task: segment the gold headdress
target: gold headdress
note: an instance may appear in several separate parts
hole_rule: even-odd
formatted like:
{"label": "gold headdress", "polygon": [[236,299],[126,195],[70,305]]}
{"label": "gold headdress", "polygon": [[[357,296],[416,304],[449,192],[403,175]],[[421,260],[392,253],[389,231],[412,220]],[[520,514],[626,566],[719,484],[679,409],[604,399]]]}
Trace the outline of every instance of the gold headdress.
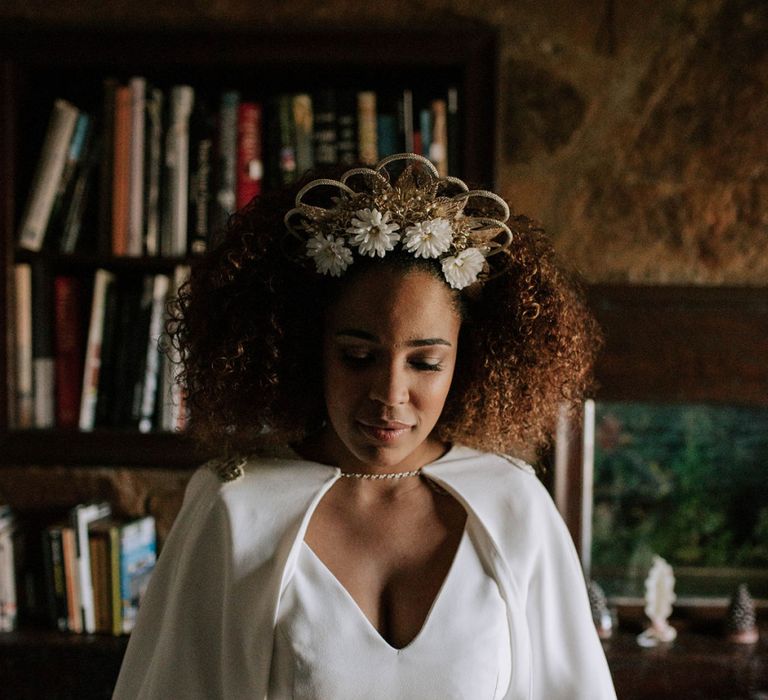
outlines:
{"label": "gold headdress", "polygon": [[[428,159],[413,153],[389,155],[371,168],[353,168],[336,180],[322,178],[310,182],[297,193],[294,207],[285,215],[284,220],[289,233],[304,246],[302,253],[304,260],[312,259],[318,272],[339,277],[354,261],[353,251],[362,256],[383,257],[398,246],[417,257],[438,259],[446,280],[453,288],[460,289],[498,274],[499,270],[492,269],[489,259],[508,248],[513,236],[506,222],[510,217],[509,207],[500,196],[485,190],[470,190],[462,180],[454,177],[441,177]],[[309,196],[329,187],[338,191],[329,208],[308,203]],[[405,161],[405,167],[392,185],[388,167],[398,161]]]}

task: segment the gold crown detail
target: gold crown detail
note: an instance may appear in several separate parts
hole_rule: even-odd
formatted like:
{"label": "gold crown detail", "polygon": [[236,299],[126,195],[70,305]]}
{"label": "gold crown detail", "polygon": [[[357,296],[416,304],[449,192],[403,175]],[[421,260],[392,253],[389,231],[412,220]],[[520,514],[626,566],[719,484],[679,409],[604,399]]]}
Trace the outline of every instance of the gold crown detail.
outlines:
{"label": "gold crown detail", "polygon": [[[416,257],[438,260],[449,286],[458,289],[489,279],[502,271],[492,269],[489,259],[506,250],[512,242],[512,232],[506,223],[510,215],[509,207],[501,197],[487,190],[470,190],[463,181],[455,177],[440,177],[435,167],[427,158],[413,152],[387,156],[371,168],[364,167],[348,170],[337,180],[322,178],[311,181],[297,193],[294,208],[286,213],[284,221],[290,235],[304,247],[297,257],[313,261],[318,273],[340,277],[355,260],[355,255],[382,258],[398,246]],[[309,202],[328,188],[338,192],[330,198],[330,207]],[[392,184],[389,167],[399,162],[405,166]]]}

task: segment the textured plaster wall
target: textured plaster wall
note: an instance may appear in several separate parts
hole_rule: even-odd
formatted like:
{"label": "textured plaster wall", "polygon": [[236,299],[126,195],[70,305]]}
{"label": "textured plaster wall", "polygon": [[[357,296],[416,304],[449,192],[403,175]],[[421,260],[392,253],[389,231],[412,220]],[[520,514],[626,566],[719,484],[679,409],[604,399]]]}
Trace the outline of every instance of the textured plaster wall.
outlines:
{"label": "textured plaster wall", "polygon": [[497,184],[518,210],[542,221],[555,239],[559,251],[591,281],[766,285],[768,281],[768,4],[761,0],[523,0],[519,1],[461,0],[390,1],[378,3],[308,0],[247,2],[243,0],[174,3],[145,0],[123,2],[8,0],[0,5],[0,20],[80,25],[193,26],[314,27],[423,26],[479,20],[498,29],[500,37]]}

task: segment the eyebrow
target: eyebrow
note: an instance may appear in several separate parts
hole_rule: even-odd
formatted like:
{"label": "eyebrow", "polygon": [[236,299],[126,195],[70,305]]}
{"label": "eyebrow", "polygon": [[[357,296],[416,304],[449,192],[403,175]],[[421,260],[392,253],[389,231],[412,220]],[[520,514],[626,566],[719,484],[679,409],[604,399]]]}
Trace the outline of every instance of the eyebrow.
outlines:
{"label": "eyebrow", "polygon": [[[355,329],[343,329],[335,333],[335,337],[351,337],[364,340],[375,343],[381,343],[378,337],[366,331]],[[421,347],[438,345],[442,345],[452,347],[450,342],[441,338],[425,338],[421,339],[411,339],[404,344],[408,347]]]}

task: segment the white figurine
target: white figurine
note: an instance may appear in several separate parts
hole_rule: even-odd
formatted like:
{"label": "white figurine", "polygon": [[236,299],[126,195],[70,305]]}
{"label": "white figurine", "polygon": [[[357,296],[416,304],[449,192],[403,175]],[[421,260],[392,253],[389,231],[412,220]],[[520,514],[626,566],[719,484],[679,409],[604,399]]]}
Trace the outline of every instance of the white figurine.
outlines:
{"label": "white figurine", "polygon": [[658,555],[654,555],[653,563],[645,583],[646,598],[645,612],[651,621],[651,626],[637,637],[638,644],[645,647],[652,647],[657,645],[661,642],[671,642],[676,638],[677,632],[667,621],[672,612],[672,605],[676,598],[674,591],[675,580],[672,568],[665,560]]}

